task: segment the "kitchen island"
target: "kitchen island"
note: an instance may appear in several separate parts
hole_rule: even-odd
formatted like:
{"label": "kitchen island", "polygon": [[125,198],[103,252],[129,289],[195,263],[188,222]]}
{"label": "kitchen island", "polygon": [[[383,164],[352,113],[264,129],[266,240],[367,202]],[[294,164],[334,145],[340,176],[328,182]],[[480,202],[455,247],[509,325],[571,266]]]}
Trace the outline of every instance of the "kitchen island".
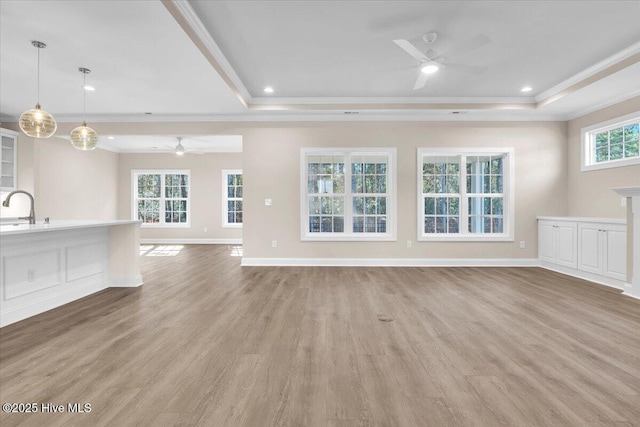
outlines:
{"label": "kitchen island", "polygon": [[143,283],[140,272],[139,251],[141,221],[123,220],[107,221],[56,221],[49,224],[0,225],[0,328],[110,287],[137,287]]}

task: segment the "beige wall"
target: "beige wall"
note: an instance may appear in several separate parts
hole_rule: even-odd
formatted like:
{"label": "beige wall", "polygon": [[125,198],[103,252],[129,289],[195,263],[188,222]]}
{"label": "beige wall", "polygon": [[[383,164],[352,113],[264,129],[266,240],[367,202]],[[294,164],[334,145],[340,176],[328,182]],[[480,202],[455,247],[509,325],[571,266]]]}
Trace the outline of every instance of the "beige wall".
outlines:
{"label": "beige wall", "polygon": [[[2,124],[5,128],[19,132],[17,144],[17,188],[28,192],[35,196],[34,169],[34,139],[27,136],[20,132],[16,126]],[[0,217],[5,218],[13,218],[21,216],[25,216],[29,214],[30,204],[28,197],[21,195],[17,195],[11,199],[11,205],[7,208],[0,206]],[[7,194],[1,193],[0,199],[4,200]],[[37,197],[36,200],[36,214],[39,218],[37,207]]]}
{"label": "beige wall", "polygon": [[189,169],[191,176],[191,209],[190,228],[141,228],[141,238],[146,239],[242,239],[242,229],[222,228],[222,169],[242,169],[242,153],[235,153],[187,154],[181,157],[172,154],[120,154],[119,158],[118,179],[119,184],[118,215],[120,219],[131,219],[131,170],[136,169]]}
{"label": "beige wall", "polygon": [[35,191],[37,195],[37,218],[49,217],[53,220],[108,220],[117,218],[117,195],[118,187],[117,176],[118,154],[104,150],[80,151],[73,148],[69,142],[58,138],[52,138],[45,140],[35,140]]}
{"label": "beige wall", "polygon": [[640,110],[640,97],[636,97],[629,100],[575,119],[568,122],[568,178],[567,182],[568,206],[568,216],[578,216],[626,218],[626,208],[621,205],[621,197],[609,189],[613,187],[635,186],[640,185],[640,165],[583,172],[581,170],[581,129],[602,122]]}
{"label": "beige wall", "polygon": [[[536,215],[566,215],[566,124],[562,122],[503,123],[394,123],[349,122],[345,123],[301,123],[256,125],[243,129],[245,195],[244,256],[252,258],[343,258],[537,258],[537,228]],[[416,242],[417,224],[416,151],[417,147],[515,147],[516,192],[515,205],[515,242]],[[398,240],[394,242],[361,243],[357,242],[300,242],[300,147],[398,147]],[[264,198],[271,198],[274,204],[268,208],[264,203]],[[526,249],[519,249],[520,240],[526,241]],[[278,240],[278,248],[271,248],[272,240]],[[413,240],[413,248],[407,248],[406,240]]]}
{"label": "beige wall", "polygon": [[[117,154],[102,150],[84,152],[74,149],[68,141],[55,137],[44,139],[29,138],[20,132],[18,139],[18,188],[34,194],[37,221],[41,221],[46,217],[50,217],[52,221],[57,220],[98,219],[115,219],[117,215]],[[12,201],[10,209],[3,208],[2,217],[23,216],[28,214],[28,198],[17,195]],[[59,126],[57,134],[68,134],[73,126],[67,124]],[[8,124],[7,128],[17,130],[16,124]]]}

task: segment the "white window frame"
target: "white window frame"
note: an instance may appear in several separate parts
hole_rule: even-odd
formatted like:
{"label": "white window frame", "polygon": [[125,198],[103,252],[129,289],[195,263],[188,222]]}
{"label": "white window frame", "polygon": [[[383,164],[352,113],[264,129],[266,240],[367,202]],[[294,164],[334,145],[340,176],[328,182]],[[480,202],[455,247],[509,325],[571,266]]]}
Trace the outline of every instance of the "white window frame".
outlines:
{"label": "white window frame", "polygon": [[[448,148],[417,148],[417,241],[514,241],[515,205],[514,200],[515,190],[515,174],[514,149],[510,147]],[[461,158],[460,169],[460,202],[459,206],[460,218],[459,233],[424,233],[423,171],[423,160],[425,156],[448,156],[452,157],[461,156],[497,156],[505,155],[503,166],[503,233],[469,233],[467,228],[468,220],[463,220],[463,214],[468,218],[468,203],[466,189],[466,163]]]}
{"label": "white window frame", "polygon": [[[161,179],[160,218],[161,222],[157,223],[142,223],[141,228],[190,228],[191,212],[190,202],[192,190],[192,183],[190,174],[190,170],[174,169],[131,169],[131,213],[133,221],[138,219],[137,202],[137,175],[150,174],[161,174]],[[168,200],[165,196],[165,175],[180,174],[188,176],[189,184],[187,200],[187,222],[183,223],[165,223],[165,204],[164,202]]]}
{"label": "white window frame", "polygon": [[597,163],[593,163],[595,146],[594,139],[596,134],[613,129],[640,122],[640,110],[627,115],[603,122],[587,127],[581,129],[581,172],[621,167],[640,164],[640,156],[631,158],[625,158]]}
{"label": "white window frame", "polygon": [[[397,181],[396,177],[397,151],[395,147],[355,148],[338,147],[334,148],[322,147],[318,148],[302,148],[300,160],[300,219],[301,241],[397,241]],[[345,156],[345,194],[344,213],[345,233],[309,233],[308,171],[307,158],[314,155],[327,156]],[[388,156],[387,173],[387,200],[386,205],[387,229],[386,233],[358,233],[346,232],[352,228],[352,203],[351,198],[354,194],[351,190],[351,157],[360,155],[371,156],[375,155]],[[365,192],[356,194],[366,196]]]}
{"label": "white window frame", "polygon": [[[227,185],[228,175],[232,175],[243,174],[242,169],[222,169],[222,196],[223,201],[222,206],[222,228],[242,228],[243,223],[229,223],[228,220],[228,189]],[[243,197],[239,199],[243,202],[244,194],[244,176],[243,178]],[[243,203],[243,222],[244,220],[244,201]],[[231,200],[236,200],[239,198],[234,198]]]}

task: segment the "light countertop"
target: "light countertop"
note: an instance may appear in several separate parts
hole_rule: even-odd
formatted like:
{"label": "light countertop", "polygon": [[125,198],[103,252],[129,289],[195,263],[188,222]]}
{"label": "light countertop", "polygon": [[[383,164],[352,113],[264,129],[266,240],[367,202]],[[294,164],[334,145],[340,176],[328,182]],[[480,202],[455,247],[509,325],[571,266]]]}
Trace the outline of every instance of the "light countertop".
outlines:
{"label": "light countertop", "polygon": [[53,221],[49,224],[45,224],[40,220],[35,224],[29,224],[23,223],[15,225],[11,223],[0,224],[0,236],[56,231],[86,228],[105,227],[132,224],[140,225],[143,221],[135,220],[66,220]]}
{"label": "light countertop", "polygon": [[537,216],[538,220],[564,221],[584,222],[597,223],[622,224],[626,224],[626,219],[614,218],[608,218],[586,217],[566,217],[544,216]]}

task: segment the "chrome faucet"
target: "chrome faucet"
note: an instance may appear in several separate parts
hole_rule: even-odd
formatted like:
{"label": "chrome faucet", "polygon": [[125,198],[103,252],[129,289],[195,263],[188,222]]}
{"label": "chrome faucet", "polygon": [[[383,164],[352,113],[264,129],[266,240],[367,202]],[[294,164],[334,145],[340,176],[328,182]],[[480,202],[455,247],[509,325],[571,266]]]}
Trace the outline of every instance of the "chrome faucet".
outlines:
{"label": "chrome faucet", "polygon": [[28,219],[30,224],[35,224],[34,198],[29,192],[21,190],[15,190],[8,194],[6,198],[2,203],[2,206],[9,207],[11,198],[14,194],[21,193],[26,194],[30,199],[30,213],[28,217],[20,217],[17,219]]}

